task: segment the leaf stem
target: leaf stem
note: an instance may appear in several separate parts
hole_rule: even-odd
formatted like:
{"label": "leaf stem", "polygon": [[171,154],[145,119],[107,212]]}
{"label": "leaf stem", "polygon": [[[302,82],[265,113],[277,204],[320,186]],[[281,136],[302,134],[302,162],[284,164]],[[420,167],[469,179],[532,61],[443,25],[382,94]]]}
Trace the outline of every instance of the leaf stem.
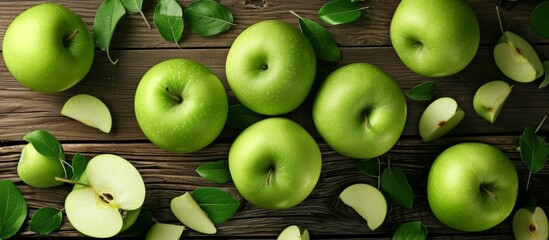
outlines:
{"label": "leaf stem", "polygon": [[111,57],[108,48],[107,50],[106,53],[107,51],[107,56],[110,62],[114,65],[116,65],[118,61],[118,59],[114,61],[113,61]]}
{"label": "leaf stem", "polygon": [[528,179],[526,185],[526,192],[530,191],[529,190],[529,187],[532,174],[532,171],[529,171]]}
{"label": "leaf stem", "polygon": [[301,19],[303,18],[292,10],[290,10],[291,13],[300,19]]}
{"label": "leaf stem", "polygon": [[541,128],[547,118],[547,115],[545,115],[542,119],[540,123],[537,128],[536,128],[534,132],[537,133]]}
{"label": "leaf stem", "polygon": [[499,8],[500,7],[496,6],[496,10],[498,22],[499,24],[500,30],[502,33],[503,35],[504,33],[504,31],[503,27],[500,13]]}
{"label": "leaf stem", "polygon": [[90,185],[83,183],[72,180],[71,180],[64,178],[55,177],[55,180],[61,182],[72,184],[76,185],[76,184],[88,187],[92,187]]}
{"label": "leaf stem", "polygon": [[63,40],[63,43],[66,44],[69,42],[79,33],[79,29],[77,29],[73,31],[68,37]]}
{"label": "leaf stem", "polygon": [[149,29],[152,29],[145,16],[143,12],[143,11],[140,10],[139,12],[146,24]]}
{"label": "leaf stem", "polygon": [[377,188],[380,189],[381,187],[381,163],[379,158],[377,158],[378,166],[378,181]]}

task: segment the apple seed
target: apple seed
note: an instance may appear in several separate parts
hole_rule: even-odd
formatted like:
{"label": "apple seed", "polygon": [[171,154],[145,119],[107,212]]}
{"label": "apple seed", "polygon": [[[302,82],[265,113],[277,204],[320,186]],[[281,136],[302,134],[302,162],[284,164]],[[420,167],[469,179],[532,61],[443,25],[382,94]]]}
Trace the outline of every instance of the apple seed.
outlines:
{"label": "apple seed", "polygon": [[529,227],[529,231],[533,233],[537,232],[536,231],[536,226],[534,224],[530,224]]}

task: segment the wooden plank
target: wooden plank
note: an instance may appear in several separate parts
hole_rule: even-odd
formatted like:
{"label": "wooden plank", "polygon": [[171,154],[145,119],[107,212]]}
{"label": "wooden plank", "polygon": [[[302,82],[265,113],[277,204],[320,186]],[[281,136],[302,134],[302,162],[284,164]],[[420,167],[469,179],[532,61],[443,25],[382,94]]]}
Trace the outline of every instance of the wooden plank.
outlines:
{"label": "wooden plank", "polygon": [[[0,78],[3,82],[0,86],[0,141],[20,141],[24,135],[36,129],[48,130],[62,140],[80,140],[84,139],[96,141],[131,140],[146,140],[136,122],[133,110],[133,98],[136,87],[143,74],[153,65],[167,59],[181,57],[192,59],[202,63],[214,71],[222,80],[226,88],[231,104],[238,103],[225,80],[224,65],[227,49],[174,50],[139,50],[113,51],[112,55],[119,58],[119,63],[113,67],[106,59],[96,58],[91,70],[85,79],[79,84],[65,92],[53,94],[41,94],[26,89],[13,79],[0,59]],[[477,134],[489,135],[512,134],[520,134],[527,125],[536,126],[544,115],[548,115],[549,96],[546,89],[538,89],[539,82],[524,84],[512,82],[515,86],[497,122],[493,125],[478,117],[472,107],[472,97],[479,86],[491,80],[506,79],[499,71],[493,62],[492,47],[481,47],[475,59],[465,70],[453,76],[433,79],[422,77],[409,71],[399,60],[392,48],[381,47],[377,48],[343,48],[344,60],[336,64],[327,64],[318,68],[325,72],[353,62],[366,62],[379,66],[395,79],[405,92],[421,82],[434,81],[438,90],[437,97],[448,96],[455,98],[466,113],[464,120],[451,134],[462,136]],[[86,93],[94,95],[103,100],[111,110],[114,121],[112,134],[105,134],[59,114],[63,104],[69,97],[79,93]],[[315,92],[327,73],[318,73],[317,86],[311,91],[309,99],[297,110],[285,116],[300,122],[313,135],[318,137],[310,115],[310,111]],[[417,128],[419,119],[427,103],[408,100],[408,117],[403,136],[418,136]],[[542,58],[549,58],[549,47],[540,44],[537,48]],[[235,137],[236,131],[227,128],[220,139],[230,139]],[[545,124],[542,131],[549,130],[549,125]]]}
{"label": "wooden plank", "polygon": [[[390,236],[399,224],[414,220],[420,220],[428,227],[430,236],[458,236],[464,233],[446,227],[439,222],[430,211],[426,198],[426,182],[430,165],[437,155],[447,147],[457,143],[472,141],[488,143],[504,151],[512,160],[517,168],[521,182],[520,189],[524,189],[528,173],[521,161],[517,150],[518,138],[514,136],[502,136],[498,137],[473,137],[447,138],[436,143],[426,144],[414,139],[402,140],[386,155],[391,157],[391,166],[401,168],[406,174],[415,194],[415,206],[410,210],[398,206],[390,199],[388,216],[382,227],[374,232],[369,231],[361,217],[339,200],[338,195],[345,187],[358,182],[377,184],[377,180],[362,173],[356,168],[356,160],[344,157],[334,152],[325,143],[319,142],[323,155],[323,163],[321,177],[316,187],[308,198],[302,203],[292,209],[277,211],[260,209],[250,204],[241,197],[232,183],[216,184],[203,179],[194,170],[203,163],[225,159],[230,148],[230,143],[217,143],[194,154],[175,154],[167,153],[148,143],[62,144],[69,156],[79,152],[89,158],[102,153],[113,153],[125,158],[132,162],[141,173],[146,184],[147,194],[144,209],[148,210],[161,222],[178,223],[168,206],[172,198],[200,187],[218,187],[227,191],[238,198],[242,204],[236,215],[229,221],[218,225],[218,234],[212,237],[274,237],[288,224],[298,224],[306,227],[316,236],[333,237],[374,236]],[[35,189],[24,184],[17,178],[16,167],[22,145],[0,147],[0,177],[14,181],[27,200],[30,208],[29,216],[38,208],[46,206],[62,208],[64,199],[70,190],[70,186],[64,186],[48,189]],[[545,169],[533,175],[531,187],[540,205],[545,208],[549,207],[549,195],[542,183],[549,181],[549,168]],[[479,236],[485,236],[503,234],[509,238],[511,234],[510,218],[505,222],[490,230],[475,234]],[[65,219],[62,229],[51,236],[80,236]],[[33,235],[26,224],[22,231],[21,236]],[[186,230],[185,235],[192,236],[200,236],[195,232]],[[387,166],[386,157],[382,158],[382,167]]]}
{"label": "wooden plank", "polygon": [[[316,15],[321,6],[328,1],[261,0],[250,1],[224,0],[220,2],[233,11],[235,25],[227,32],[214,37],[204,38],[192,33],[187,25],[180,45],[184,48],[213,47],[229,47],[237,35],[253,23],[266,19],[279,19],[297,26],[297,19],[288,10],[294,10],[302,16],[321,22]],[[362,4],[370,7],[363,11],[363,16],[357,21],[353,23],[339,26],[326,26],[340,46],[390,46],[389,27],[393,13],[400,0],[372,0]],[[163,40],[153,24],[153,15],[157,0],[153,1],[144,1],[143,10],[153,29],[148,29],[139,14],[130,15],[123,17],[116,30],[111,45],[111,49],[162,48],[175,48],[174,44]],[[537,4],[537,1],[521,1],[517,7],[511,11],[502,10],[502,16],[505,29],[517,33],[533,43],[549,43],[549,39],[538,37],[531,32],[528,17]],[[486,44],[493,44],[501,34],[497,22],[495,11],[495,0],[468,0],[476,14],[481,28],[481,43]],[[22,1],[9,0],[0,2],[0,42],[9,23],[20,13],[26,9],[44,1],[38,0]],[[68,7],[80,15],[88,26],[92,30],[93,20],[97,9],[102,0],[56,0],[55,2]],[[185,7],[190,1],[180,1]],[[104,54],[100,54],[101,58],[106,58]]]}

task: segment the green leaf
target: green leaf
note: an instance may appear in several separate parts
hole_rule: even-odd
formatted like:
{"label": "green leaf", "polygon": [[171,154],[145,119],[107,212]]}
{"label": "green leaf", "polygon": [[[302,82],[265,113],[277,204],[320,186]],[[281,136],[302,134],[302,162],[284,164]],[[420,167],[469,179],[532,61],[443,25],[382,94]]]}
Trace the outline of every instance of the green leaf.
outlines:
{"label": "green leaf", "polygon": [[196,171],[200,176],[208,180],[218,183],[224,183],[228,182],[232,179],[230,173],[228,165],[228,160],[220,160],[222,161],[204,163],[204,164],[197,168]]}
{"label": "green leaf", "polygon": [[0,183],[0,239],[6,239],[16,234],[19,230],[24,222],[27,215],[27,204],[25,199],[21,193],[15,185],[9,180],[2,180]]}
{"label": "green leaf", "polygon": [[143,233],[147,232],[157,220],[150,214],[150,212],[143,210],[141,210],[135,222],[127,229],[121,233],[120,234],[120,235],[125,236],[130,236],[134,237],[139,236]]}
{"label": "green leaf", "polygon": [[414,195],[412,190],[408,182],[405,174],[400,169],[393,167],[387,167],[383,172],[381,178],[381,186],[382,190],[386,192],[395,202],[401,206],[409,209],[412,208],[414,200]]}
{"label": "green leaf", "polygon": [[336,62],[342,59],[341,52],[335,41],[327,30],[319,24],[313,21],[306,18],[303,18],[293,12],[291,12],[299,18],[299,24],[301,29],[303,33],[309,40],[312,45],[316,55],[320,59],[330,62]]}
{"label": "green leaf", "polygon": [[199,205],[207,214],[214,224],[218,224],[226,221],[232,217],[236,213],[241,203],[230,194],[222,190],[215,188],[198,188],[191,193],[192,196]]}
{"label": "green leaf", "polygon": [[530,16],[530,22],[532,29],[533,32],[538,35],[542,37],[549,38],[549,1],[544,1],[539,4],[532,12]]}
{"label": "green leaf", "polygon": [[436,89],[434,82],[426,82],[415,86],[407,92],[406,91],[406,96],[407,96],[413,100],[418,101],[427,101],[433,99],[435,95]]}
{"label": "green leaf", "polygon": [[86,168],[89,161],[83,156],[78,153],[76,154],[75,154],[72,160],[72,164],[73,174],[72,180],[76,181],[80,181],[79,180],[82,174]]}
{"label": "green leaf", "polygon": [[531,127],[527,127],[524,131],[520,138],[520,151],[521,159],[531,172],[535,173],[541,170],[544,166],[547,160],[548,155],[549,151],[546,141],[541,137],[536,135],[535,130]]}
{"label": "green leaf", "polygon": [[63,216],[61,211],[57,209],[49,207],[44,207],[37,210],[33,215],[30,221],[29,228],[30,230],[35,232],[41,235],[46,235],[55,231],[59,229],[62,223]]}
{"label": "green leaf", "polygon": [[97,46],[103,51],[106,51],[108,59],[112,64],[116,64],[118,60],[114,61],[112,59],[110,56],[109,49],[112,37],[115,30],[116,26],[121,18],[125,15],[126,11],[123,4],[118,0],[105,0],[98,9],[94,19],[93,32]]}
{"label": "green leaf", "polygon": [[362,9],[359,4],[353,1],[349,0],[334,0],[323,5],[320,9],[318,13],[318,17],[323,21],[328,24],[333,25],[337,25],[341,24],[348,23],[355,21],[361,16],[361,11]]}
{"label": "green leaf", "polygon": [[32,144],[36,151],[45,157],[57,160],[62,159],[60,160],[65,160],[65,155],[62,147],[60,143],[55,136],[48,132],[43,130],[36,130],[24,136],[23,139]]}
{"label": "green leaf", "polygon": [[178,41],[180,41],[183,31],[184,27],[183,12],[182,8],[178,1],[174,0],[160,0],[155,10],[154,17],[154,21],[157,28],[160,33],[165,40],[173,42],[179,47]]}
{"label": "green leaf", "polygon": [[239,130],[243,130],[257,122],[262,120],[266,118],[266,116],[257,113],[247,108],[241,104],[236,104],[229,107],[229,110],[227,119],[227,123],[229,127]]}
{"label": "green leaf", "polygon": [[427,235],[427,230],[423,223],[420,221],[414,221],[412,222],[408,222],[400,225],[397,229],[393,236],[392,240],[425,240]]}
{"label": "green leaf", "polygon": [[187,16],[190,26],[192,31],[202,36],[211,36],[219,34],[229,29],[233,24],[233,16],[230,9],[212,0],[195,0],[186,7],[185,12],[185,16]]}
{"label": "green leaf", "polygon": [[374,159],[362,159],[358,161],[358,169],[365,174],[369,176],[376,177],[380,176],[379,175],[379,162]]}
{"label": "green leaf", "polygon": [[148,22],[144,14],[143,15],[142,8],[143,0],[120,0],[123,5],[128,12],[131,13],[138,13],[140,14],[147,25],[150,30],[151,28],[151,27]]}
{"label": "green leaf", "polygon": [[544,63],[543,61],[544,75],[544,79],[542,83],[540,84],[539,88],[545,88],[548,84],[549,86],[549,61],[545,61]]}

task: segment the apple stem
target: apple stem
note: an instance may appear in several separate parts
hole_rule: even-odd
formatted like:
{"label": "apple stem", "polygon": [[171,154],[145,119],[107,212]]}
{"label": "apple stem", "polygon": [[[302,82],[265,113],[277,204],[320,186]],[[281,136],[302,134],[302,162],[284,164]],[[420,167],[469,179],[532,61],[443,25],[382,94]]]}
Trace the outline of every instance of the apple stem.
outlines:
{"label": "apple stem", "polygon": [[380,158],[377,158],[378,164],[378,175],[377,179],[378,181],[377,188],[380,189],[381,189],[381,165]]}
{"label": "apple stem", "polygon": [[364,121],[365,121],[365,125],[366,129],[370,129],[369,118],[368,119],[368,114],[365,110],[363,113]]}
{"label": "apple stem", "polygon": [[496,6],[496,10],[498,22],[499,24],[500,30],[502,33],[503,35],[504,33],[504,31],[502,22],[500,13],[499,8],[500,7]]}
{"label": "apple stem", "polygon": [[92,187],[90,185],[79,182],[72,180],[67,179],[65,178],[55,177],[55,180],[61,182],[72,184],[76,185],[76,184],[88,187]]}
{"label": "apple stem", "polygon": [[266,186],[269,186],[270,184],[270,179],[274,170],[272,167],[271,167],[268,172],[266,178]]}
{"label": "apple stem", "polygon": [[495,200],[498,200],[499,198],[496,194],[489,190],[484,187],[481,186],[481,190],[483,191]]}
{"label": "apple stem", "polygon": [[174,94],[170,91],[169,87],[165,85],[164,88],[168,96],[173,99],[177,101],[178,102],[182,102],[183,100],[182,98]]}
{"label": "apple stem", "polygon": [[64,39],[63,43],[66,44],[72,40],[79,32],[79,29],[77,29],[73,31],[68,37]]}

